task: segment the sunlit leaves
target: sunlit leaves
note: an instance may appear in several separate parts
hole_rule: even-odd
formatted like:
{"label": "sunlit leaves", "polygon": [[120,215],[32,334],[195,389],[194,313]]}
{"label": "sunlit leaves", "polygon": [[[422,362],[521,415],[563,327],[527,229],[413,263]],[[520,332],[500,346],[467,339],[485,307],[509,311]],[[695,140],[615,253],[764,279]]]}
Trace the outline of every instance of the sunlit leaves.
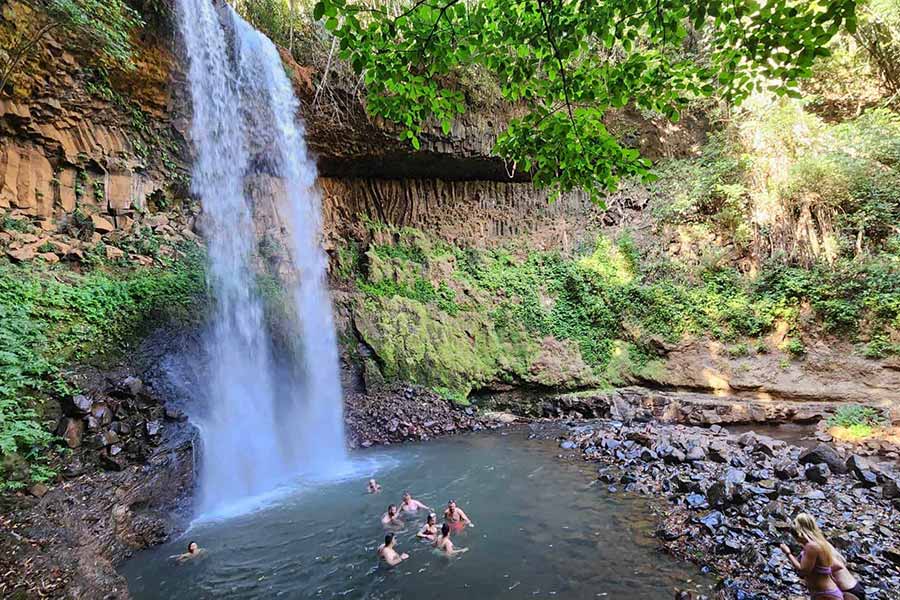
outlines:
{"label": "sunlit leaves", "polygon": [[[340,41],[341,56],[365,77],[369,110],[406,128],[403,135],[416,149],[425,124],[439,124],[446,135],[453,120],[467,109],[464,81],[471,68],[485,68],[495,79],[504,98],[523,106],[528,112],[500,134],[494,151],[519,169],[530,171],[536,185],[553,188],[555,192],[583,189],[598,201],[625,176],[648,176],[649,164],[621,145],[603,128],[602,119],[607,110],[632,104],[676,120],[690,99],[719,93],[735,102],[762,88],[792,95],[796,80],[807,75],[815,59],[828,53],[825,46],[841,27],[853,27],[856,0],[700,0],[689,3],[673,0],[411,0],[396,2],[366,0],[318,0],[313,12]],[[687,53],[687,45],[701,48]]]}

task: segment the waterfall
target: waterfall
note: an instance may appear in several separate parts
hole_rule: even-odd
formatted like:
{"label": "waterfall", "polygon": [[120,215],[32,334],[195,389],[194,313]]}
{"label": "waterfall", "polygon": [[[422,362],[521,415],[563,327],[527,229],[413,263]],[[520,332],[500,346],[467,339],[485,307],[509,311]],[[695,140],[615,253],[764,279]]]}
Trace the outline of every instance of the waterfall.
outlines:
{"label": "waterfall", "polygon": [[[325,279],[327,259],[320,245],[321,199],[316,186],[316,168],[307,151],[297,101],[275,45],[222,2],[217,9],[211,0],[178,0],[178,21],[189,64],[188,76],[193,108],[191,134],[195,152],[191,189],[201,199],[209,260],[209,284],[217,305],[205,341],[210,364],[206,408],[191,415],[201,433],[202,449],[199,508],[203,513],[266,491],[302,473],[322,474],[338,468],[345,458],[339,364],[331,306]],[[295,280],[290,286],[290,303],[296,327],[289,336],[294,347],[287,362],[273,350],[273,341],[264,316],[264,305],[257,288],[254,251],[259,243],[253,218],[259,195],[249,193],[263,179],[269,182],[266,193],[285,232]]]}

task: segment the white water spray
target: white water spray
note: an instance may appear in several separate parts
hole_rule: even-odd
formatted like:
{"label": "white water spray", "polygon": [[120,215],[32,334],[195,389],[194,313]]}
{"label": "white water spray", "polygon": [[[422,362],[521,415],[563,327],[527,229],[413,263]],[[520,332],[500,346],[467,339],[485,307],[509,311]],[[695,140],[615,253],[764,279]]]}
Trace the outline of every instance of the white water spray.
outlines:
{"label": "white water spray", "polygon": [[[265,492],[301,473],[337,471],[345,460],[341,393],[336,338],[325,278],[327,259],[320,245],[320,197],[315,186],[316,169],[307,152],[297,101],[275,46],[226,5],[216,9],[210,0],[178,0],[178,19],[189,62],[189,79],[193,108],[192,137],[196,153],[191,190],[201,198],[206,222],[210,286],[218,305],[205,343],[211,360],[208,409],[195,417],[203,441],[199,507],[202,512],[214,511],[237,500]],[[277,216],[291,234],[289,251],[298,280],[292,292],[300,338],[296,348],[297,364],[284,365],[275,355],[256,285],[252,254],[257,242],[248,190],[259,179],[267,179]]]}

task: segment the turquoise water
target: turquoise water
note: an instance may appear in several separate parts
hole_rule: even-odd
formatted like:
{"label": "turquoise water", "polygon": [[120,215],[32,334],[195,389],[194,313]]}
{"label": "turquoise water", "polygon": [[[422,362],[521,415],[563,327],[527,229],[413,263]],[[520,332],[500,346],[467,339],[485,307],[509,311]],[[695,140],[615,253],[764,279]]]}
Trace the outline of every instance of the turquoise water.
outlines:
{"label": "turquoise water", "polygon": [[[710,583],[693,567],[662,554],[649,534],[652,524],[646,500],[608,494],[595,478],[595,466],[558,460],[555,443],[529,439],[524,429],[510,432],[468,435],[424,443],[369,450],[355,454],[356,473],[338,482],[303,483],[281,491],[249,513],[227,519],[198,522],[180,539],[138,554],[122,568],[134,598],[342,598],[355,599],[572,598],[671,598],[673,588]],[[429,546],[414,537],[426,514],[411,519],[398,537],[398,548],[412,557],[392,570],[379,564],[375,553],[385,534],[379,519],[389,503],[398,503],[405,489],[431,507],[442,507],[453,497],[476,524],[453,538],[457,547],[468,547],[470,551],[452,559],[435,555]],[[186,564],[176,564],[169,556],[183,551],[189,540],[197,540],[207,555]],[[365,494],[367,477],[375,476],[385,489],[380,495]]]}

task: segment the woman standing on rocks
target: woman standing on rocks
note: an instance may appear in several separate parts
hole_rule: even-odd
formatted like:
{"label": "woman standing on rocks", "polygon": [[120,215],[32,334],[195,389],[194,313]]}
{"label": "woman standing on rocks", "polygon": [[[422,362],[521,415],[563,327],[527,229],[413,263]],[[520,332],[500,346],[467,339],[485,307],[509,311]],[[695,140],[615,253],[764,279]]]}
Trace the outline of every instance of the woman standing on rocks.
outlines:
{"label": "woman standing on rocks", "polygon": [[805,513],[800,513],[793,522],[795,536],[804,546],[799,558],[795,557],[784,543],[779,546],[786,555],[797,573],[803,577],[813,600],[843,599],[847,598],[839,585],[839,580],[848,586],[847,593],[860,600],[866,599],[864,589],[847,569],[839,553],[827,540],[811,516]]}

